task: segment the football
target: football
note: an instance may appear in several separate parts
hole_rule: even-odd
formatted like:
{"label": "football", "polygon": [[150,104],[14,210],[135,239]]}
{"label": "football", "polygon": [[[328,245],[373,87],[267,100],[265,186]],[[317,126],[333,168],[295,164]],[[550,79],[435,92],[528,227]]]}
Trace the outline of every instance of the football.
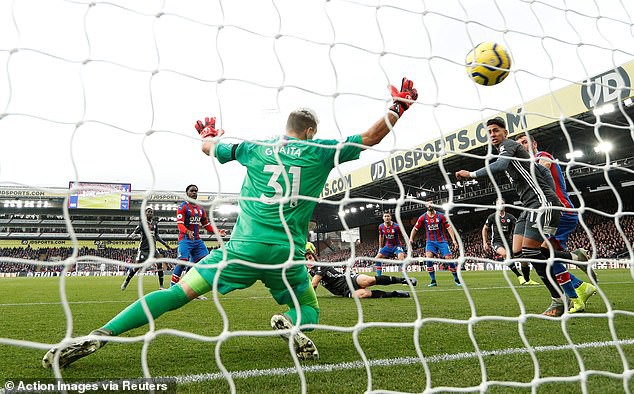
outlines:
{"label": "football", "polygon": [[484,42],[479,44],[468,53],[466,57],[466,63],[468,75],[472,80],[481,85],[490,86],[495,85],[501,82],[508,76],[511,65],[511,57],[502,45],[492,42]]}

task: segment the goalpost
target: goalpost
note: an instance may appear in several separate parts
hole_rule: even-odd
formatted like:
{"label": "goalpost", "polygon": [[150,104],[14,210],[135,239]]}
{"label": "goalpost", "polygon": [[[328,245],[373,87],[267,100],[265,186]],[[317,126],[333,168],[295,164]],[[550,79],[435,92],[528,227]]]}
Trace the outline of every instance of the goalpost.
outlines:
{"label": "goalpost", "polygon": [[[321,360],[313,364],[298,361],[270,340],[276,333],[259,324],[280,311],[263,288],[212,298],[213,334],[205,331],[196,319],[166,327],[152,322],[136,335],[113,338],[111,355],[131,353],[140,360],[132,373],[116,365],[114,378],[95,365],[89,372],[76,368],[39,370],[37,354],[87,332],[63,276],[54,283],[65,316],[54,322],[30,313],[26,302],[13,281],[0,309],[23,303],[25,326],[55,325],[63,335],[44,337],[10,330],[0,335],[0,348],[19,356],[0,360],[11,371],[25,370],[28,378],[91,382],[158,377],[182,385],[183,390],[342,392],[437,392],[527,390],[534,392],[617,390],[630,393],[634,385],[633,220],[634,211],[629,195],[634,172],[626,144],[634,144],[633,100],[634,58],[634,4],[623,0],[566,2],[516,0],[428,1],[310,0],[162,2],[18,0],[0,2],[0,183],[41,188],[67,186],[69,181],[129,182],[135,190],[179,190],[194,182],[200,190],[218,192],[219,200],[201,202],[211,212],[227,193],[238,192],[245,172],[240,165],[220,165],[200,153],[200,140],[193,126],[197,119],[216,115],[225,141],[254,141],[283,133],[287,114],[297,107],[310,107],[320,115],[318,138],[342,140],[364,130],[392,104],[388,86],[399,86],[403,75],[415,82],[420,96],[383,142],[361,153],[361,159],[338,166],[324,188],[322,203],[337,204],[343,230],[351,229],[342,210],[355,204],[389,206],[408,236],[412,207],[428,199],[412,192],[402,178],[424,167],[438,169],[442,177],[436,200],[451,212],[450,221],[482,227],[468,218],[483,210],[495,211],[494,198],[511,192],[496,178],[489,178],[488,204],[476,200],[481,189],[455,182],[460,160],[490,164],[498,157],[489,147],[482,123],[494,116],[504,116],[514,137],[530,130],[558,131],[551,148],[568,147],[569,157],[558,157],[582,218],[574,243],[589,245],[594,267],[622,264],[619,273],[602,279],[586,313],[546,319],[538,309],[550,298],[545,288],[516,288],[507,273],[457,271],[464,287],[425,289],[426,273],[418,273],[419,287],[410,287],[411,300],[341,300],[318,291],[322,320],[310,335],[320,350]],[[496,86],[477,86],[466,74],[465,55],[482,41],[502,43],[512,58],[511,74]],[[162,366],[154,344],[172,338],[197,348],[195,360],[184,357],[169,361],[193,372]],[[395,195],[356,196],[351,190],[388,180]],[[457,265],[493,262],[470,253],[466,239],[460,236]],[[603,175],[599,184],[579,186],[573,180],[596,174]],[[614,238],[623,256],[603,255]],[[581,134],[594,145],[579,153]],[[352,237],[350,267],[358,257]],[[614,135],[620,157],[608,149]],[[94,310],[103,323],[113,316]],[[591,195],[603,191],[612,193],[604,200]],[[65,261],[68,266],[78,262],[75,254]],[[22,260],[0,257],[0,262],[14,263]],[[425,179],[415,186],[424,191]]]}

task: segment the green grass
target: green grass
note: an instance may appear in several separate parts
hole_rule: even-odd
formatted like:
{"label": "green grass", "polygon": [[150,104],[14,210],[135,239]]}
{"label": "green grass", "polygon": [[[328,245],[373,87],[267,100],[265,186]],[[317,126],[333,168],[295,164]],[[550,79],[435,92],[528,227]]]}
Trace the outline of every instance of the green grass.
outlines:
{"label": "green grass", "polygon": [[[544,287],[516,287],[518,300],[500,272],[464,272],[473,306],[472,310],[465,289],[454,287],[448,272],[438,272],[439,288],[428,289],[426,273],[415,274],[422,282],[416,290],[419,309],[413,299],[370,299],[361,301],[359,310],[354,300],[335,297],[320,288],[321,324],[338,327],[321,328],[309,334],[319,348],[321,360],[302,365],[321,367],[316,371],[304,371],[309,393],[358,393],[371,389],[419,393],[429,387],[455,386],[465,388],[481,385],[485,374],[491,393],[530,392],[531,380],[547,378],[537,387],[540,393],[581,393],[579,357],[583,364],[588,392],[625,392],[623,379],[609,374],[622,374],[629,368],[630,378],[625,384],[633,391],[632,369],[634,364],[634,282],[628,270],[599,271],[604,300],[598,295],[591,299],[587,314],[552,320],[529,316],[520,322],[517,318],[523,304],[527,313],[538,315],[549,305],[550,299]],[[204,341],[162,333],[148,343],[147,362],[152,376],[180,377],[220,373],[214,354],[218,345],[222,365],[230,372],[289,369],[287,374],[233,379],[238,392],[259,393],[300,392],[302,386],[287,345],[276,336],[259,336],[245,331],[271,334],[269,320],[271,315],[282,310],[260,285],[219,298],[228,319],[227,334],[238,332],[240,336],[224,336],[222,342]],[[40,360],[48,346],[62,340],[67,329],[67,319],[60,301],[60,278],[0,278],[0,367],[0,384],[9,379],[26,378],[44,379],[53,377],[53,371],[41,368]],[[105,323],[137,297],[137,277],[125,292],[118,290],[122,277],[71,277],[64,281],[70,309],[73,335],[84,335]],[[61,372],[66,380],[88,381],[142,377],[142,342],[110,344],[95,354],[79,361]],[[213,301],[194,301],[179,310],[166,314],[156,321],[156,329],[175,329],[209,338],[223,334],[223,320]],[[227,380],[206,378],[196,383],[179,384],[178,392],[229,392]],[[559,348],[568,343],[565,332],[575,344],[593,344],[572,350]],[[29,347],[6,343],[7,339],[40,343]],[[629,342],[619,347],[602,342],[613,341],[611,327],[617,339]],[[147,290],[155,289],[156,277],[144,277]],[[361,355],[355,345],[355,338],[371,366],[364,368]],[[139,328],[123,336],[128,338],[145,334],[146,328]],[[529,353],[520,335],[520,330],[535,352]],[[480,359],[474,355],[476,345],[485,354]],[[409,358],[418,358],[416,342],[425,362]],[[564,384],[561,377],[578,379]],[[609,316],[606,301],[615,313]],[[404,323],[400,326],[389,326],[384,323]],[[404,286],[390,286],[403,291]],[[370,371],[372,386],[368,386]]]}
{"label": "green grass", "polygon": [[109,194],[101,194],[94,196],[88,196],[86,195],[79,197],[79,201],[78,205],[83,209],[120,209],[121,205],[121,195],[119,192],[115,193],[114,192]]}

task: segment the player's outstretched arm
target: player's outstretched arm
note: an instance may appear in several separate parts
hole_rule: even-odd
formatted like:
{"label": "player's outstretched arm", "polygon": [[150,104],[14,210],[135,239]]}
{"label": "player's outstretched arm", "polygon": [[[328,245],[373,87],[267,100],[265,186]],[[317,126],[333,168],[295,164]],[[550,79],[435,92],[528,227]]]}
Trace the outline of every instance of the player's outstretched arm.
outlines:
{"label": "player's outstretched arm", "polygon": [[383,117],[377,121],[365,132],[361,134],[363,145],[369,146],[373,146],[379,143],[387,135],[398,120],[403,114],[418,97],[418,94],[413,81],[403,78],[400,90],[396,89],[393,85],[391,88],[391,93],[394,101],[387,114],[387,120]]}
{"label": "player's outstretched arm", "polygon": [[307,250],[305,254],[305,259],[310,262],[310,264],[306,266],[309,268],[309,272],[312,276],[311,284],[314,290],[315,288],[315,291],[318,287],[322,278],[322,275],[316,274],[311,268],[315,267],[316,259],[314,253],[314,252]]}
{"label": "player's outstretched arm", "polygon": [[418,231],[419,230],[415,227],[413,227],[411,231],[409,239],[411,245],[412,244],[413,244],[415,237]]}
{"label": "player's outstretched arm", "polygon": [[312,282],[311,283],[314,290],[315,288],[315,291],[318,287],[322,278],[322,276],[320,275],[316,275],[312,278]]}
{"label": "player's outstretched arm", "polygon": [[482,235],[483,248],[486,252],[488,250],[488,246],[489,246],[487,241],[488,239],[488,226],[485,224],[482,229],[481,233]]}
{"label": "player's outstretched arm", "polygon": [[195,125],[195,128],[203,140],[202,147],[201,147],[203,152],[208,155],[215,155],[215,146],[217,141],[216,137],[220,137],[224,134],[224,130],[220,129],[216,129],[216,117],[206,117],[204,121],[198,120]]}
{"label": "player's outstretched arm", "polygon": [[469,179],[481,178],[489,175],[487,169],[493,174],[503,173],[508,167],[510,163],[510,158],[505,156],[501,155],[496,161],[488,165],[488,167],[483,167],[475,171],[464,170],[460,170],[455,173],[456,180]]}
{"label": "player's outstretched arm", "polygon": [[449,226],[448,228],[447,226],[447,232],[449,233],[450,237],[451,238],[454,245],[458,245],[457,241],[456,240],[455,233],[453,229],[453,226]]}
{"label": "player's outstretched arm", "polygon": [[203,211],[203,214],[201,220],[201,225],[207,230],[209,234],[213,235],[216,234],[222,237],[226,236],[226,231],[223,229],[219,229],[212,225],[212,224],[207,217],[207,215],[205,211]]}
{"label": "player's outstretched arm", "polygon": [[140,236],[141,231],[143,231],[141,226],[139,224],[128,236],[128,238],[138,238],[139,234]]}
{"label": "player's outstretched arm", "polygon": [[172,250],[172,248],[167,242],[162,239],[158,239],[156,240],[168,249],[168,250]]}

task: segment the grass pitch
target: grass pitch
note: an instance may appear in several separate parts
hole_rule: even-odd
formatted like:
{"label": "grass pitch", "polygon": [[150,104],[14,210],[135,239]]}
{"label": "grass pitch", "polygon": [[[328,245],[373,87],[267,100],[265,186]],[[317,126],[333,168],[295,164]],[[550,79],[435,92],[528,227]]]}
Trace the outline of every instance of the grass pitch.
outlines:
{"label": "grass pitch", "polygon": [[[322,327],[308,334],[320,350],[320,361],[301,363],[303,373],[299,373],[287,346],[269,327],[270,316],[285,309],[274,302],[264,287],[259,285],[220,297],[220,304],[227,317],[226,327],[214,301],[195,301],[156,320],[156,337],[145,336],[147,327],[137,329],[120,337],[133,341],[113,343],[62,371],[65,380],[87,382],[143,377],[143,338],[147,339],[147,366],[152,377],[176,378],[178,392],[230,392],[231,386],[221,372],[221,367],[232,373],[236,391],[248,393],[300,392],[304,388],[311,393],[358,393],[370,390],[388,390],[402,392],[443,391],[442,387],[455,387],[473,391],[485,390],[492,393],[531,392],[531,381],[540,393],[581,393],[583,384],[591,392],[621,392],[634,390],[634,282],[628,270],[599,271],[601,294],[592,297],[586,313],[557,319],[547,319],[539,316],[551,300],[544,286],[515,287],[517,298],[501,271],[463,272],[466,288],[455,287],[448,272],[437,273],[439,287],[428,289],[426,273],[413,274],[420,280],[414,298],[352,300],[332,296],[322,288],[318,290]],[[138,297],[138,277],[134,279],[126,291],[118,290],[123,277],[69,277],[62,281],[58,278],[0,278],[0,384],[21,378],[45,379],[54,377],[53,371],[41,368],[40,361],[47,348],[63,339],[68,329],[74,336],[81,336],[102,325]],[[143,277],[144,291],[151,291],[158,285],[155,276]],[[60,293],[63,284],[71,315],[65,315]],[[407,286],[393,285],[383,289],[407,290]],[[568,347],[569,341],[578,346]]]}
{"label": "grass pitch", "polygon": [[114,209],[118,210],[121,209],[121,192],[114,192],[110,193],[101,193],[97,195],[93,196],[83,195],[79,197],[79,208],[84,209]]}

